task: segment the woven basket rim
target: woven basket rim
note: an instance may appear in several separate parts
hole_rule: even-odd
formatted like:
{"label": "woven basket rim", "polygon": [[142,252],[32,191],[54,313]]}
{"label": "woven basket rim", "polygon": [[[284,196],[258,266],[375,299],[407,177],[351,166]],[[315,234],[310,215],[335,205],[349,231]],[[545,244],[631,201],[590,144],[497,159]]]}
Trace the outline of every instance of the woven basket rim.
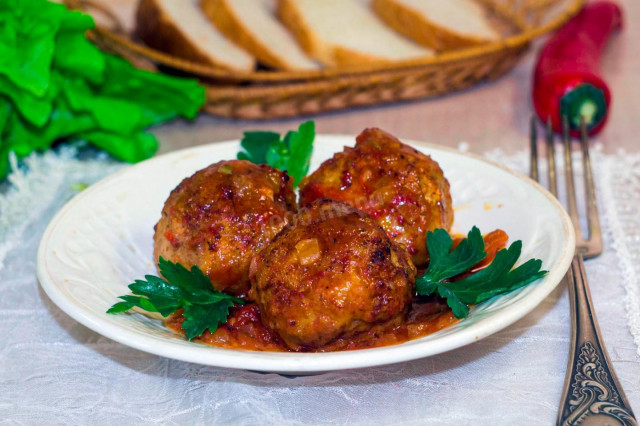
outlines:
{"label": "woven basket rim", "polygon": [[[495,42],[468,48],[440,53],[435,56],[400,61],[373,63],[315,70],[293,71],[243,71],[222,69],[180,58],[149,47],[133,40],[127,36],[116,33],[103,26],[98,26],[90,32],[90,36],[124,49],[159,64],[192,74],[198,77],[229,82],[244,82],[267,83],[322,80],[353,75],[366,74],[404,69],[429,67],[458,62],[506,51],[521,49],[537,38],[558,28],[580,11],[586,0],[572,0],[556,17],[543,25],[529,29]],[[64,0],[70,8],[85,10],[87,6],[97,7],[91,0]],[[109,13],[104,7],[97,6],[101,11]]]}

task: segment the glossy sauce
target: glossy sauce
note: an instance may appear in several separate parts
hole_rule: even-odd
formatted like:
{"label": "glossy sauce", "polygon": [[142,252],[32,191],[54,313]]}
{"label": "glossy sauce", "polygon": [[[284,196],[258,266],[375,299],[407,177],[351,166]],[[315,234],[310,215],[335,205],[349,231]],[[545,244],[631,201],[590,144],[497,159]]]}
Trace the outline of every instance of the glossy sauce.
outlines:
{"label": "glossy sauce", "polygon": [[[438,299],[421,300],[415,299],[412,304],[405,323],[401,325],[393,326],[382,324],[373,326],[370,330],[357,335],[338,339],[323,347],[315,350],[317,352],[325,352],[371,348],[397,344],[422,337],[447,327],[459,321],[453,315],[444,302]],[[201,336],[193,340],[213,346],[231,349],[262,351],[291,352],[277,334],[262,324],[258,305],[251,303],[240,307],[233,308],[226,324],[222,325],[212,334],[208,330]],[[167,318],[166,325],[175,332],[185,334],[181,328],[184,318],[179,311]]]}
{"label": "glossy sauce", "polygon": [[[459,322],[443,300],[437,297],[420,298],[416,297],[412,302],[405,322],[400,325],[381,324],[372,326],[368,331],[352,336],[338,338],[326,346],[308,351],[327,352],[373,348],[398,344],[434,333]],[[292,352],[274,331],[265,326],[261,321],[259,308],[254,302],[242,306],[231,308],[227,323],[221,325],[213,334],[206,330],[204,334],[193,340],[213,346],[225,348],[257,351]],[[505,247],[509,237],[503,230],[496,230],[484,236],[487,257],[466,273],[455,278],[461,279],[482,269],[492,262],[497,252]],[[181,328],[183,321],[182,310],[178,310],[175,314],[169,316],[164,323],[176,333],[185,334]],[[464,237],[454,238],[453,247],[457,246]],[[425,271],[419,271],[420,275]]]}

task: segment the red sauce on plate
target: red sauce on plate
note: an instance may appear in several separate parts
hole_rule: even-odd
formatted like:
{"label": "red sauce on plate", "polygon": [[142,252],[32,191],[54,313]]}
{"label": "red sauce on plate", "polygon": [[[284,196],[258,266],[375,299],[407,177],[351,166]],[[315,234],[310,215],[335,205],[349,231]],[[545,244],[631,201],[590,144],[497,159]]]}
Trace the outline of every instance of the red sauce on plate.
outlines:
{"label": "red sauce on plate", "polygon": [[[405,322],[400,325],[379,324],[366,331],[354,336],[340,337],[327,345],[316,350],[318,352],[328,352],[372,348],[393,345],[426,336],[450,326],[459,321],[454,315],[442,299],[429,297],[431,298],[414,298]],[[277,334],[263,324],[260,318],[260,309],[254,302],[246,305],[231,308],[229,319],[212,334],[207,329],[204,334],[193,340],[213,346],[232,349],[260,351],[291,352]],[[467,272],[453,279],[461,279],[486,267],[493,261],[497,252],[506,246],[509,237],[503,230],[496,230],[484,236],[486,258]],[[184,321],[181,309],[169,316],[165,321],[168,328],[180,334],[185,334],[181,327]],[[453,246],[457,246],[464,237],[460,236],[454,239]],[[419,271],[420,275],[425,271]]]}
{"label": "red sauce on plate", "polygon": [[[401,325],[392,327],[382,324],[374,326],[369,330],[354,336],[339,338],[316,351],[320,352],[327,352],[371,348],[392,345],[419,338],[435,332],[454,324],[458,321],[447,307],[445,303],[438,299],[426,301],[415,299],[412,303],[406,322]],[[193,340],[209,345],[224,348],[259,351],[286,352],[291,351],[282,341],[275,332],[266,327],[260,320],[260,310],[256,304],[252,303],[243,306],[232,308],[227,323],[222,325],[212,334],[208,331]],[[181,328],[184,318],[181,309],[167,318],[166,325],[175,332],[185,334]]]}

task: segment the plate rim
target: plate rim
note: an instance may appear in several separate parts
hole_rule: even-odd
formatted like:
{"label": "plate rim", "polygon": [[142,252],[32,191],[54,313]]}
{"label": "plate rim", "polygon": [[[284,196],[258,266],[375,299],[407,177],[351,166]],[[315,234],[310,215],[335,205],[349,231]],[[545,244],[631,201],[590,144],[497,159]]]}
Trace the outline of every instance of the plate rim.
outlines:
{"label": "plate rim", "polygon": [[[123,175],[158,162],[167,161],[225,145],[239,145],[239,139],[220,141],[174,151],[160,155],[110,174],[72,198],[53,216],[41,238],[37,253],[37,275],[40,285],[48,296],[62,311],[81,324],[109,339],[141,351],[182,361],[226,368],[290,374],[302,373],[306,374],[387,365],[424,358],[456,349],[481,340],[511,325],[531,312],[557,287],[571,264],[575,245],[575,233],[569,217],[561,203],[546,189],[525,175],[475,153],[465,152],[450,147],[403,138],[403,142],[414,147],[423,147],[435,152],[442,151],[476,160],[506,172],[540,192],[551,204],[560,216],[566,243],[556,266],[544,279],[544,285],[537,288],[526,297],[502,309],[498,315],[490,315],[474,324],[455,333],[439,337],[437,345],[421,343],[419,338],[401,344],[361,350],[317,353],[260,352],[221,348],[195,343],[191,346],[177,346],[152,336],[122,328],[100,321],[95,312],[88,313],[74,306],[54,283],[54,279],[46,268],[48,251],[47,246],[55,229],[74,206],[103,186]],[[343,134],[319,134],[316,139],[332,139],[336,142],[355,141],[355,136]],[[360,351],[367,351],[366,358],[355,355]],[[223,350],[223,357],[215,357]],[[249,361],[254,367],[247,367]]]}

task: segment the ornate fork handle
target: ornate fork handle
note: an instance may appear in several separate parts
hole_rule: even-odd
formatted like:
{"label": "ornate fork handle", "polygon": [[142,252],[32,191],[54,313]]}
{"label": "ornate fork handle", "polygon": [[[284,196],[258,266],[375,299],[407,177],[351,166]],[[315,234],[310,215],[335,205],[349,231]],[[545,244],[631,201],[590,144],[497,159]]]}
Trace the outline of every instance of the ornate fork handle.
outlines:
{"label": "ornate fork handle", "polygon": [[567,274],[572,317],[571,349],[568,362],[567,375],[559,412],[558,425],[597,425],[638,425],[631,408],[609,360],[593,310],[590,293],[588,288],[582,253],[577,253]]}

